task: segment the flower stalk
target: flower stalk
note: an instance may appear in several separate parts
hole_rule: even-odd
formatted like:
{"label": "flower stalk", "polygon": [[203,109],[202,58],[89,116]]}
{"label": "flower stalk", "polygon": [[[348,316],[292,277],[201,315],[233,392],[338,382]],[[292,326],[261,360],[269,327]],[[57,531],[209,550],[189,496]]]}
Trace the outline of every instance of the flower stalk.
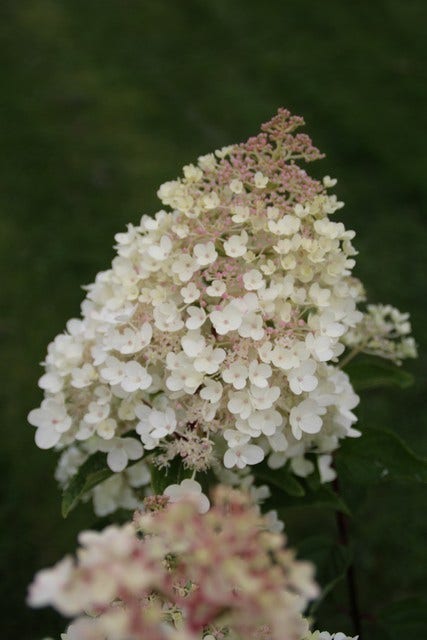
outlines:
{"label": "flower stalk", "polygon": [[[346,570],[346,581],[349,606],[349,611],[352,623],[354,633],[358,636],[359,640],[362,640],[362,630],[358,591],[354,563],[353,559]],[[349,550],[351,544],[349,532],[349,523],[348,516],[341,511],[336,511],[335,516],[339,540],[340,544]],[[333,482],[333,488],[338,497],[340,497],[340,484],[337,476]]]}

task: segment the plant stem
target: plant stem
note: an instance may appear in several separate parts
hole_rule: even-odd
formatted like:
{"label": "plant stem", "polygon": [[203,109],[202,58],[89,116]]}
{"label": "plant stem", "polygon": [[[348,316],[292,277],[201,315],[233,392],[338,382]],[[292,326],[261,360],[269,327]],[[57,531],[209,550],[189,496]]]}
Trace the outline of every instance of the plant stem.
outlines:
{"label": "plant stem", "polygon": [[[349,566],[346,572],[346,578],[350,610],[350,614],[355,634],[362,640],[361,618],[360,614],[358,592],[354,565],[353,561]],[[349,532],[348,519],[346,515],[340,511],[336,511],[335,514],[340,544],[348,548],[350,543],[349,536]],[[334,490],[338,496],[340,495],[338,479],[335,479],[333,483]]]}
{"label": "plant stem", "polygon": [[338,368],[342,369],[355,357],[364,350],[367,346],[371,337],[372,336],[367,336],[369,337],[358,346],[353,348],[339,363]]}
{"label": "plant stem", "polygon": [[362,351],[365,346],[366,345],[362,345],[362,346],[352,349],[339,363],[339,368],[342,369],[357,355]]}

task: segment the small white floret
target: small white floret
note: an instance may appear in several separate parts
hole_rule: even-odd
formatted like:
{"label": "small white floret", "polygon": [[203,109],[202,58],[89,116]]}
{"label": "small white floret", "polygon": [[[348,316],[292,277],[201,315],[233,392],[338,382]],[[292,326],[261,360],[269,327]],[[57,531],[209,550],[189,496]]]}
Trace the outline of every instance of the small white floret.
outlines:
{"label": "small white floret", "polygon": [[165,489],[163,494],[168,497],[170,502],[174,503],[188,500],[194,502],[200,514],[206,513],[210,507],[210,502],[206,495],[203,494],[201,485],[197,481],[190,479],[185,479],[179,484],[174,484],[170,485]]}

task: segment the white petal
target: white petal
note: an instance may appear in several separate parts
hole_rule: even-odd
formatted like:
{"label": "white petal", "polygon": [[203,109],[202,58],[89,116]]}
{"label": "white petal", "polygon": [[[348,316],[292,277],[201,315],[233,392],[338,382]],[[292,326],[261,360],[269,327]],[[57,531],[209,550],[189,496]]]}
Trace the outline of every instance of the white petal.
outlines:
{"label": "white petal", "polygon": [[46,411],[40,408],[36,408],[38,409],[33,409],[28,415],[27,419],[29,423],[33,426],[38,427],[40,427],[44,425],[46,421]]}
{"label": "white petal", "polygon": [[200,484],[196,481],[192,479],[184,479],[181,483],[181,487],[186,491],[184,492],[193,493],[200,493],[202,492],[202,488]]}
{"label": "white petal", "polygon": [[285,436],[282,432],[276,432],[274,435],[269,437],[269,441],[272,449],[275,452],[281,452],[285,451],[288,447],[288,443]]}
{"label": "white petal", "polygon": [[165,488],[163,495],[169,497],[170,501],[174,502],[182,498],[182,490],[180,485],[176,484],[172,484]]}
{"label": "white petal", "polygon": [[264,451],[259,446],[255,445],[246,445],[244,449],[244,456],[248,464],[252,465],[261,462],[264,458]]}
{"label": "white petal", "polygon": [[121,447],[117,447],[112,450],[108,453],[107,459],[107,463],[111,470],[115,472],[123,471],[126,467],[128,460],[126,453]]}
{"label": "white petal", "polygon": [[131,393],[139,389],[144,390],[150,387],[152,381],[152,377],[148,374],[141,374],[137,377],[133,378],[126,378],[122,381],[121,385],[124,391]]}
{"label": "white petal", "polygon": [[146,405],[141,403],[135,406],[135,414],[140,420],[144,422],[148,420],[151,413],[152,409]]}
{"label": "white petal", "polygon": [[237,457],[235,453],[230,449],[228,449],[225,454],[223,459],[224,465],[228,469],[233,467],[236,463]]}
{"label": "white petal", "polygon": [[39,379],[38,384],[39,387],[52,393],[57,393],[62,389],[63,385],[63,381],[61,377],[52,373],[46,373]]}
{"label": "white petal", "polygon": [[293,435],[296,440],[300,440],[302,437],[302,431],[298,424],[294,423],[291,422],[291,426],[292,432]]}
{"label": "white petal", "polygon": [[135,460],[141,458],[144,452],[142,445],[140,442],[133,438],[122,438],[122,444],[127,455],[130,460]]}
{"label": "white petal", "polygon": [[35,436],[35,442],[37,446],[41,449],[49,449],[55,446],[58,442],[61,436],[54,428],[50,427],[42,427],[37,429]]}
{"label": "white petal", "polygon": [[323,422],[319,415],[308,415],[302,417],[301,423],[301,427],[306,433],[313,434],[317,433],[321,430]]}
{"label": "white petal", "polygon": [[314,376],[308,375],[303,378],[303,379],[301,383],[301,387],[303,391],[308,392],[310,392],[314,390],[318,385],[318,379]]}
{"label": "white petal", "polygon": [[209,510],[210,506],[210,502],[206,495],[205,496],[203,493],[198,496],[198,509],[199,513],[203,514],[207,512]]}

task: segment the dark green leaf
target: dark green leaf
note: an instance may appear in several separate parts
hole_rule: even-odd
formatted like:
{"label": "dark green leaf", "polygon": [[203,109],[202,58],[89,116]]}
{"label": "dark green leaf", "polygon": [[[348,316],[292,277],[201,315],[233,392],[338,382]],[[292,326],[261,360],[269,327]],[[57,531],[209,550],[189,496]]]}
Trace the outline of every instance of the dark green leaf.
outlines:
{"label": "dark green leaf", "polygon": [[346,439],[342,444],[336,455],[336,462],[340,476],[343,472],[355,482],[363,484],[373,483],[388,479],[400,482],[427,482],[427,459],[417,455],[392,431],[384,429],[366,429],[360,438],[354,439]]}
{"label": "dark green leaf", "polygon": [[399,367],[399,366],[378,357],[361,357],[351,361],[344,369],[348,374],[354,387],[357,391],[385,387],[396,387],[405,388],[411,386],[414,380],[413,375]]}
{"label": "dark green leaf", "polygon": [[110,477],[113,473],[106,463],[106,454],[98,452],[91,456],[86,461],[79,469],[77,473],[72,479],[63,493],[62,500],[62,514],[64,518],[74,509],[83,495],[100,483]]}
{"label": "dark green leaf", "polygon": [[217,486],[219,482],[218,478],[212,468],[211,468],[206,471],[202,472],[198,472],[195,479],[199,482],[202,487],[202,491],[205,495],[209,496],[213,488]]}
{"label": "dark green leaf", "polygon": [[281,516],[286,517],[286,510],[290,509],[312,507],[312,508],[331,509],[336,511],[340,511],[348,515],[351,515],[349,508],[342,498],[335,493],[328,485],[321,485],[315,489],[311,489],[307,481],[301,480],[301,483],[304,489],[304,495],[298,497],[289,495],[289,494],[275,487],[270,485],[271,496],[264,504],[265,510],[276,509]]}
{"label": "dark green leaf", "polygon": [[150,465],[151,481],[153,492],[158,495],[163,494],[166,487],[172,484],[180,484],[184,478],[191,477],[191,470],[185,469],[182,459],[178,457],[173,459],[168,467],[162,468],[157,467],[153,464]]}
{"label": "dark green leaf", "polygon": [[377,623],[387,631],[390,640],[401,640],[404,638],[412,638],[417,640],[423,638],[427,638],[427,600],[416,597],[412,597],[388,605],[380,610],[377,616]]}
{"label": "dark green leaf", "polygon": [[292,472],[287,467],[283,467],[279,469],[271,469],[265,461],[256,465],[252,468],[252,472],[255,477],[256,478],[276,487],[282,490],[291,496],[300,497],[305,494],[305,489]]}
{"label": "dark green leaf", "polygon": [[321,587],[321,597],[313,603],[308,613],[312,615],[326,597],[345,576],[348,568],[353,560],[353,553],[351,548],[336,543],[326,536],[314,536],[302,541],[298,547],[298,553],[301,558],[313,562],[316,567],[316,579]]}

